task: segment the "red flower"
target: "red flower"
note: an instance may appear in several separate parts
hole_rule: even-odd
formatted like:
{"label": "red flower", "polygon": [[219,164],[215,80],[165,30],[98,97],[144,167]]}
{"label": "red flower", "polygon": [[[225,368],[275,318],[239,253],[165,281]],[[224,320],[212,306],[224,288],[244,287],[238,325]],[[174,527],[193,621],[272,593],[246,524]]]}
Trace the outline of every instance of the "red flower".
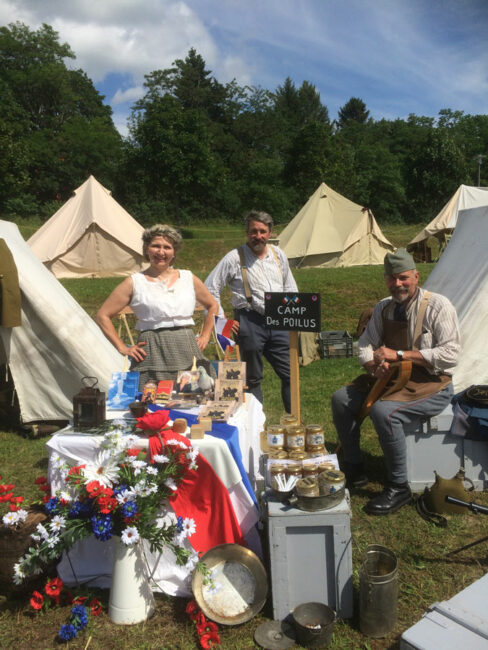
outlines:
{"label": "red flower", "polygon": [[209,621],[205,621],[204,623],[200,625],[197,623],[196,629],[199,636],[201,636],[206,633],[214,632],[217,633],[218,631],[218,627],[215,622]]}
{"label": "red flower", "polygon": [[10,493],[2,495],[0,495],[0,502],[6,502],[10,500],[13,496],[13,492],[10,492]]}
{"label": "red flower", "polygon": [[44,485],[39,485],[39,489],[44,492],[46,492],[50,491],[50,486],[46,484],[42,484]]}
{"label": "red flower", "polygon": [[40,476],[34,480],[34,484],[39,485],[44,484],[48,482],[46,477],[44,476]]}
{"label": "red flower", "polygon": [[101,495],[102,492],[104,488],[99,482],[94,480],[86,484],[85,488],[91,498],[95,498]]}
{"label": "red flower", "polygon": [[200,644],[204,650],[211,648],[216,645],[220,645],[220,639],[219,635],[215,632],[211,632],[206,634],[205,634],[200,637]]}
{"label": "red flower", "polygon": [[101,614],[102,612],[102,606],[98,599],[94,598],[90,601],[89,605],[91,609],[91,613],[93,616],[97,616]]}
{"label": "red flower", "polygon": [[30,599],[30,604],[34,610],[39,610],[42,608],[43,604],[44,601],[43,596],[40,592],[36,591],[34,591],[31,598]]}
{"label": "red flower", "polygon": [[97,498],[97,503],[100,513],[104,514],[108,514],[114,510],[115,510],[118,505],[117,499],[110,497],[104,497],[106,496]]}
{"label": "red flower", "polygon": [[140,449],[135,448],[131,449],[127,449],[126,452],[126,456],[132,457],[136,457],[144,450]]}
{"label": "red flower", "polygon": [[78,596],[74,598],[73,599],[72,603],[75,607],[75,605],[82,605],[86,602],[87,598],[87,596]]}
{"label": "red flower", "polygon": [[42,501],[43,503],[47,503],[50,499],[50,496],[46,494],[43,498],[42,496]]}
{"label": "red flower", "polygon": [[63,584],[62,580],[59,578],[54,578],[46,584],[45,589],[44,588],[46,594],[57,602],[59,602],[59,597]]}
{"label": "red flower", "polygon": [[197,626],[203,626],[207,621],[205,615],[202,613],[204,612],[199,611],[196,615],[194,619],[191,620],[194,620]]}
{"label": "red flower", "polygon": [[0,487],[0,493],[8,492],[14,489],[16,485],[12,484],[1,484]]}
{"label": "red flower", "polygon": [[199,611],[199,607],[195,600],[190,600],[192,601],[189,601],[185,609],[186,613],[190,614],[196,611]]}

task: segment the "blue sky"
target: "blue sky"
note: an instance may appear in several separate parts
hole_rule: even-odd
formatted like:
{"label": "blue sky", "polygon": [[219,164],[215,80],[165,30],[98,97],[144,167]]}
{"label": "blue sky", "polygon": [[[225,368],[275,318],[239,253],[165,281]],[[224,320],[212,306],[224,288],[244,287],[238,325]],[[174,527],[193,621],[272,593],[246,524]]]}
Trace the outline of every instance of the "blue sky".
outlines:
{"label": "blue sky", "polygon": [[274,90],[289,76],[298,86],[305,80],[315,84],[332,120],[351,97],[361,97],[373,118],[406,118],[410,113],[436,117],[440,109],[449,108],[472,114],[488,113],[488,0],[83,0],[0,0],[0,25],[20,20],[35,29],[45,22],[57,29],[62,41],[68,42],[77,56],[74,66],[83,68],[112,107],[117,128],[125,135],[127,117],[133,102],[143,94],[144,74],[169,67],[176,58],[184,58],[191,46],[201,54],[215,77],[223,83],[235,78],[237,82]]}

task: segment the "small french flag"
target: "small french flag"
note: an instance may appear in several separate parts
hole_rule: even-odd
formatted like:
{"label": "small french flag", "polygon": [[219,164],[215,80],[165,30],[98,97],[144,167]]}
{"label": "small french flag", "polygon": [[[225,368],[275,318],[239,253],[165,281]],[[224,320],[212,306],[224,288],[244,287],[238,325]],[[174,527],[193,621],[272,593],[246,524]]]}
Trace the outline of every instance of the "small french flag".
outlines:
{"label": "small french flag", "polygon": [[217,339],[219,345],[223,352],[229,347],[231,352],[235,345],[235,342],[230,338],[233,321],[232,319],[226,319],[218,316],[214,316],[215,321],[214,325]]}

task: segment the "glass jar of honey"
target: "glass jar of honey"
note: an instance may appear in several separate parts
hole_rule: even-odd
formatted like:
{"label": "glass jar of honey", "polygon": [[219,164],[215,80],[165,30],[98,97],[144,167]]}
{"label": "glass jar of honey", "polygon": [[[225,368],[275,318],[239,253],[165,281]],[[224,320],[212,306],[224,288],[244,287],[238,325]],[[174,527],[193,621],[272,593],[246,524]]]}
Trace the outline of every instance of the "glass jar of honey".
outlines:
{"label": "glass jar of honey", "polygon": [[285,427],[281,425],[269,425],[266,430],[268,447],[270,451],[275,451],[283,449],[285,445]]}
{"label": "glass jar of honey", "polygon": [[310,424],[305,427],[306,450],[312,450],[312,448],[323,447],[325,443],[324,436],[324,431],[322,426],[317,424]]}
{"label": "glass jar of honey", "polygon": [[300,425],[291,425],[286,427],[286,449],[289,451],[305,451],[305,428]]}

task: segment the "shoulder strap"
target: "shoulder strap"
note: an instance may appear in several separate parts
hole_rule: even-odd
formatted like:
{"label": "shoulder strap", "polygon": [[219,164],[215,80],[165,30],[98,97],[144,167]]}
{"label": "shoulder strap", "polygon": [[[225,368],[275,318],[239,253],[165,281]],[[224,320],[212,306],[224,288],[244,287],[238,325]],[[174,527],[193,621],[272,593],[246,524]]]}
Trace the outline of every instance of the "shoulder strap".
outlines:
{"label": "shoulder strap", "polygon": [[273,245],[269,245],[275,260],[280,270],[281,275],[283,276],[283,271],[281,262],[274,246]]}
{"label": "shoulder strap", "polygon": [[241,270],[242,278],[244,286],[244,290],[247,302],[251,305],[252,300],[252,296],[248,276],[248,272],[247,267],[245,262],[244,249],[244,244],[237,249],[239,255]]}
{"label": "shoulder strap", "polygon": [[414,332],[412,350],[418,350],[422,329],[423,322],[426,310],[431,294],[428,290],[424,295],[420,304],[416,323]]}

